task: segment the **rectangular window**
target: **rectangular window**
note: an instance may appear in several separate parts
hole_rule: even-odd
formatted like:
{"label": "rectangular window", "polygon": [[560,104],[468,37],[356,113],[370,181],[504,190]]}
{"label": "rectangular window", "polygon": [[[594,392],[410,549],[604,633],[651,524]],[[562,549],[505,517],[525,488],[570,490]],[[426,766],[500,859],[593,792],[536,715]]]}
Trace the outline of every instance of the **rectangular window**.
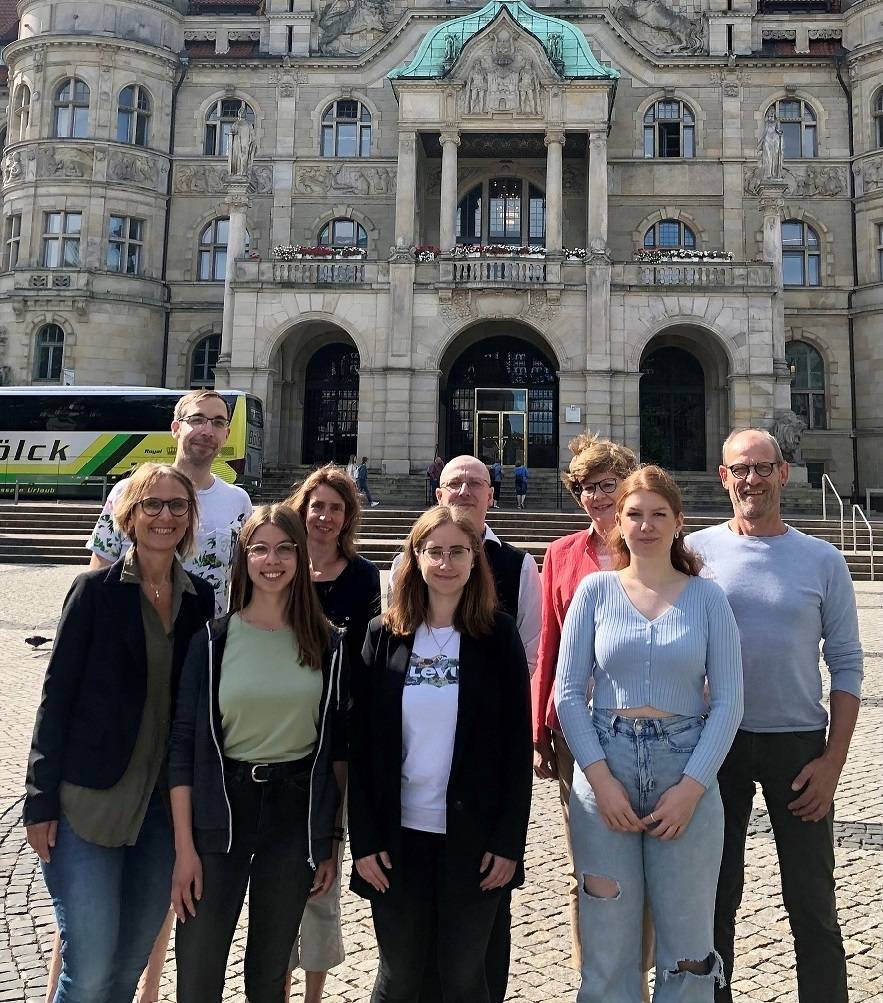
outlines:
{"label": "rectangular window", "polygon": [[801,125],[799,121],[797,122],[780,122],[783,133],[784,145],[784,158],[789,159],[799,159],[802,155],[802,146]]}
{"label": "rectangular window", "polygon": [[797,286],[801,286],[805,285],[804,263],[804,256],[803,252],[783,252],[783,279],[784,285]]}
{"label": "rectangular window", "polygon": [[114,215],[110,215],[109,220],[107,259],[107,268],[111,271],[129,274],[140,274],[144,220]]}
{"label": "rectangular window", "polygon": [[655,145],[654,140],[655,134],[654,132],[655,126],[645,126],[644,131],[644,157],[649,159],[655,157]]}
{"label": "rectangular window", "polygon": [[78,268],[80,264],[80,240],[82,216],[81,212],[45,212],[42,251],[42,265],[46,268]]}
{"label": "rectangular window", "polygon": [[340,157],[354,157],[358,155],[357,143],[358,125],[354,122],[339,122],[337,124],[337,146],[336,155]]}
{"label": "rectangular window", "polygon": [[334,156],[334,127],[330,125],[323,125],[322,130],[322,142],[321,153],[323,157],[330,157]]}
{"label": "rectangular window", "polygon": [[661,122],[658,124],[659,136],[659,153],[660,157],[671,158],[676,158],[681,156],[681,150],[680,137],[681,127],[679,122]]}
{"label": "rectangular window", "polygon": [[4,271],[10,271],[16,268],[18,263],[20,252],[21,228],[21,213],[7,217],[4,238]]}

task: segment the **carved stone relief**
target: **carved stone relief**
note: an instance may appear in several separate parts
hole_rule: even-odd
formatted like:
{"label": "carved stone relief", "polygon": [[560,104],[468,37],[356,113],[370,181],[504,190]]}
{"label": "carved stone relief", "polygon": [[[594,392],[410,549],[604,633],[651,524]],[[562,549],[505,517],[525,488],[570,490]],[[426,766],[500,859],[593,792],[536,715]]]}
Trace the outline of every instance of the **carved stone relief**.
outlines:
{"label": "carved stone relief", "polygon": [[321,10],[318,22],[318,48],[320,53],[326,55],[351,55],[364,52],[387,33],[395,22],[396,17],[390,0],[330,0]]}
{"label": "carved stone relief", "polygon": [[866,160],[855,166],[854,171],[856,175],[862,179],[864,192],[876,190],[883,187],[883,158],[872,159]]}
{"label": "carved stone relief", "polygon": [[[848,189],[847,177],[844,168],[837,166],[815,166],[811,165],[803,168],[782,168],[782,178],[787,184],[785,195],[791,197],[829,197],[845,195]],[[746,166],[743,171],[743,191],[745,195],[757,196],[762,183],[761,170],[759,165],[752,167]]]}
{"label": "carved stone relief", "polygon": [[[175,170],[174,191],[179,194],[221,194],[226,192],[231,179],[231,174],[227,168],[217,165],[182,165]],[[273,188],[273,177],[272,168],[268,165],[259,165],[252,167],[249,177],[257,194],[270,194]]]}
{"label": "carved stone relief", "polygon": [[146,156],[124,153],[115,153],[110,155],[108,162],[107,175],[111,180],[139,185],[145,187],[156,188],[159,182],[160,168],[157,160]]}
{"label": "carved stone relief", "polygon": [[92,159],[90,151],[74,147],[45,145],[38,148],[37,163],[37,174],[41,177],[51,177],[80,178],[91,177],[92,171]]}
{"label": "carved stone relief", "polygon": [[705,16],[699,13],[694,17],[688,17],[659,0],[621,0],[610,8],[613,16],[628,34],[654,52],[660,54],[697,54],[707,52]]}
{"label": "carved stone relief", "polygon": [[550,76],[549,66],[541,66],[538,57],[516,33],[515,28],[503,23],[489,35],[480,47],[468,55],[464,64],[457,69],[456,77],[465,81],[459,97],[460,113],[464,115],[484,115],[500,112],[509,112],[528,117],[538,117],[543,114],[545,93],[544,79]]}
{"label": "carved stone relief", "polygon": [[20,179],[24,176],[24,170],[21,159],[21,154],[18,150],[9,154],[5,159],[3,166],[2,178],[4,185]]}
{"label": "carved stone relief", "polygon": [[387,195],[394,194],[396,186],[396,173],[394,168],[345,163],[336,167],[329,164],[321,164],[301,166],[297,168],[294,186],[295,191],[304,194]]}
{"label": "carved stone relief", "polygon": [[440,295],[438,314],[448,324],[455,327],[470,319],[473,315],[470,294],[468,290],[453,290],[446,296]]}

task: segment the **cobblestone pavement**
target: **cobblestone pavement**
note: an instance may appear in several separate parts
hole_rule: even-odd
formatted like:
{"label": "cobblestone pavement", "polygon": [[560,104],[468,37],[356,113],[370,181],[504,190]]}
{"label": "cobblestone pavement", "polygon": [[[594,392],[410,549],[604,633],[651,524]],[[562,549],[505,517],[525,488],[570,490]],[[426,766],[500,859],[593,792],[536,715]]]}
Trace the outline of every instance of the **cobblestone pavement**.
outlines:
{"label": "cobblestone pavement", "polygon": [[[33,653],[22,640],[35,628],[51,638],[64,595],[75,568],[0,566],[0,691],[4,695],[0,730],[0,1003],[43,1000],[47,954],[53,928],[52,911],[34,858],[24,841],[19,819],[24,764],[47,653]],[[866,664],[865,701],[837,800],[837,871],[840,914],[849,962],[851,998],[855,1003],[883,1003],[883,797],[880,790],[883,756],[883,586],[857,584]],[[509,1001],[553,1003],[575,999],[577,976],[568,968],[569,936],[565,915],[564,843],[554,785],[537,782],[527,852],[528,884],[514,896],[512,971]],[[736,999],[761,1003],[796,1000],[793,952],[786,914],[781,906],[775,850],[767,817],[758,799],[748,842],[745,898],[738,922],[738,965],[734,985]],[[328,976],[327,1003],[367,1000],[377,963],[369,911],[364,902],[345,892],[343,908],[347,961]],[[237,1003],[245,1003],[241,982],[244,932],[240,924],[231,961],[227,998]],[[160,998],[173,1001],[173,962],[168,962]]]}

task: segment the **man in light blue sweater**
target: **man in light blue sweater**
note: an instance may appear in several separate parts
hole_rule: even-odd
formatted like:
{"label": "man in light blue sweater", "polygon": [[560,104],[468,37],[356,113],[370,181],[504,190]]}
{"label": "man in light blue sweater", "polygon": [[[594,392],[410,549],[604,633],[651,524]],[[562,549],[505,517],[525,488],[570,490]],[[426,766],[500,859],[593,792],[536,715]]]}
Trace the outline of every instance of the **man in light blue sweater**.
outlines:
{"label": "man in light blue sweater", "polygon": [[[744,718],[718,776],[725,812],[725,837],[715,913],[715,946],[723,958],[727,987],[716,990],[716,1003],[731,1003],[735,919],[743,890],[745,842],[756,781],[761,784],[778,851],[784,901],[795,940],[799,1003],[847,1003],[846,960],[837,916],[834,885],[833,800],[857,719],[863,670],[854,589],[844,557],[833,546],[789,527],[781,519],[780,494],[790,472],[776,440],[765,430],[749,429],[732,433],[724,444],[720,477],[733,505],[733,520],[690,535],[689,546],[705,560],[705,572],[725,590],[740,630],[744,683]],[[819,642],[830,674],[830,727],[822,699]]]}

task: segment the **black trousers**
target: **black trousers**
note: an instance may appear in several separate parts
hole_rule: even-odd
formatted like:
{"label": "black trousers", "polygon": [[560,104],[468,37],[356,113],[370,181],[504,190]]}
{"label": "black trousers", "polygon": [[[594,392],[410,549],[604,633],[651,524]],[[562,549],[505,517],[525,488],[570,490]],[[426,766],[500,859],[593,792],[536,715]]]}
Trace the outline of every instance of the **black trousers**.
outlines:
{"label": "black trousers", "polygon": [[716,1003],[732,1003],[731,983],[734,965],[735,919],[743,893],[745,844],[756,781],[760,783],[773,830],[781,873],[782,893],[795,943],[799,1003],[846,1003],[848,998],[844,948],[836,910],[834,873],[833,806],[827,817],[817,822],[805,822],[790,812],[786,806],[800,795],[790,787],[802,767],[825,752],[825,731],[770,733],[739,731],[717,777],[725,813],[724,847],[715,907],[715,946],[722,957],[728,986],[715,992]]}
{"label": "black trousers", "polygon": [[[467,900],[451,890],[445,879],[445,836],[402,828],[402,860],[394,861],[389,892],[372,899],[372,912],[381,960],[370,1003],[416,1003],[420,1000],[425,969],[434,969],[438,972],[441,999],[446,1003],[490,1003],[485,972],[485,957],[500,898],[500,891],[481,892]],[[476,888],[481,877],[476,871]]]}
{"label": "black trousers", "polygon": [[256,783],[239,770],[235,776],[227,771],[225,782],[233,817],[233,842],[230,852],[202,854],[203,892],[194,916],[177,924],[175,942],[177,970],[177,1003],[220,1003],[223,995],[229,951],[246,892],[249,888],[248,934],[244,963],[245,994],[250,1003],[282,1003],[289,959],[314,876],[307,859],[307,817],[310,762],[306,762],[303,771],[264,783]]}

